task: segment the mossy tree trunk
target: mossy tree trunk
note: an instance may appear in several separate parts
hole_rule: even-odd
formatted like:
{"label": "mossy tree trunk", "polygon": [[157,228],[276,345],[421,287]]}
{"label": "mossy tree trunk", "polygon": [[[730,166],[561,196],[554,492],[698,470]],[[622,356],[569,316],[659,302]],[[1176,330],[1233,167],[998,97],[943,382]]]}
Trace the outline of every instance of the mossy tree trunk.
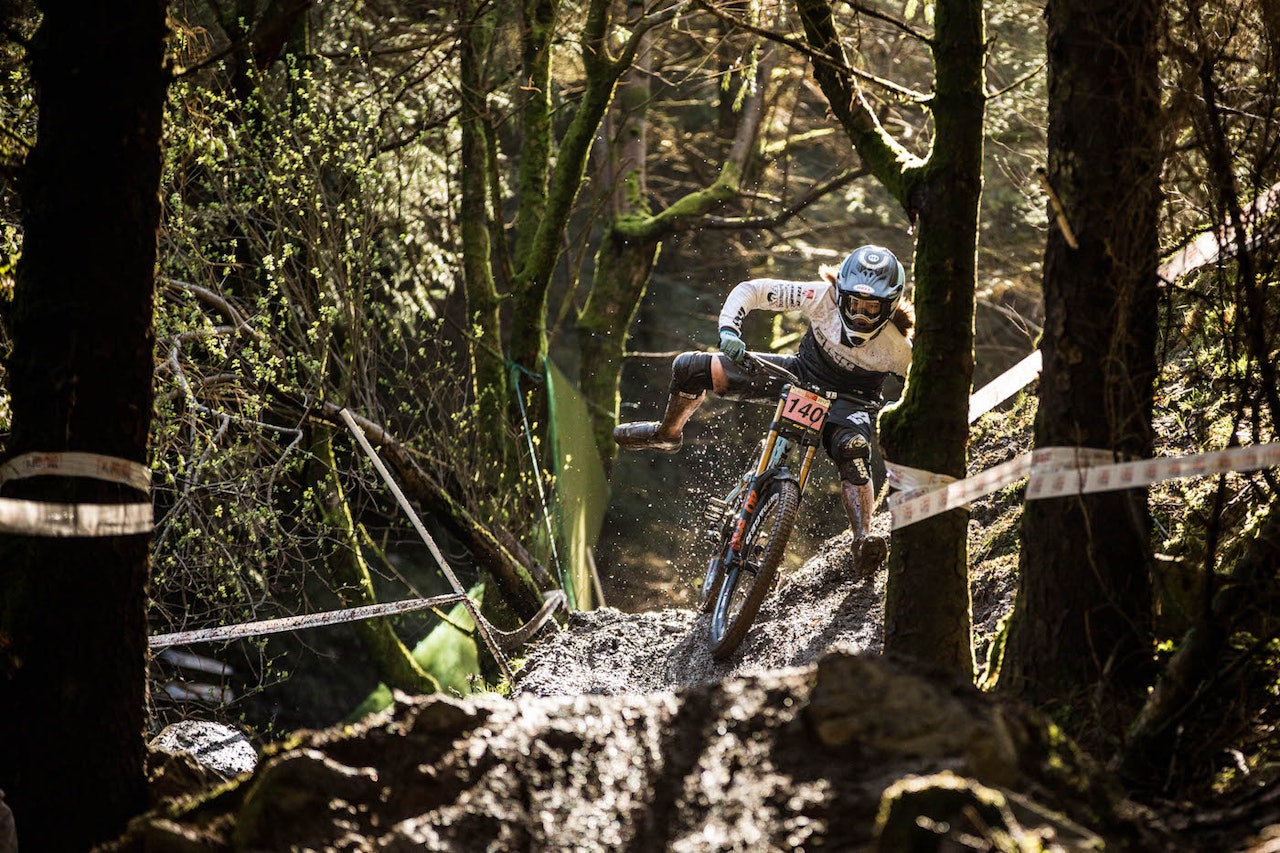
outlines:
{"label": "mossy tree trunk", "polygon": [[[1112,449],[1120,457],[1149,458],[1153,445],[1151,419],[1156,371],[1158,214],[1161,147],[1158,126],[1160,88],[1157,74],[1160,6],[1155,0],[1050,0],[1047,7],[1049,78],[1049,181],[1060,200],[1079,247],[1070,245],[1061,228],[1051,228],[1045,256],[1045,330],[1041,345],[1043,362],[1035,445]],[[1146,489],[1027,502],[1023,517],[1020,585],[999,680],[1000,689],[1034,701],[1067,700],[1089,687],[1108,700],[1138,700],[1148,684],[1153,653],[1149,527]]]}
{"label": "mossy tree trunk", "polygon": [[[985,43],[981,0],[939,0],[935,7],[935,33],[930,43],[935,63],[936,88],[929,103],[935,126],[934,143],[926,158],[915,157],[890,137],[877,122],[849,71],[827,0],[800,0],[799,5],[808,41],[823,58],[814,62],[814,73],[834,112],[865,163],[915,222],[918,237],[913,266],[917,320],[915,352],[902,403],[883,414],[879,428],[886,459],[958,478],[965,476],[968,433],[968,399],[972,383],[978,209],[982,185]],[[890,553],[885,608],[885,649],[972,675],[971,626],[967,561],[967,512],[959,508],[895,532]]]}
{"label": "mossy tree trunk", "polygon": [[547,351],[547,296],[599,128],[612,102],[619,78],[632,64],[647,33],[675,16],[675,9],[640,15],[619,45],[610,0],[589,0],[576,30],[584,79],[569,121],[558,134],[553,121],[551,57],[558,29],[564,25],[558,0],[523,0],[516,9],[521,67],[518,149],[509,159],[516,164],[513,187],[517,215],[509,232],[502,225],[502,192],[499,179],[500,143],[487,118],[485,58],[505,40],[490,38],[505,10],[485,8],[471,0],[459,0],[461,78],[464,97],[460,113],[462,133],[462,241],[468,312],[471,323],[474,378],[482,428],[493,441],[506,441],[505,457],[515,457],[514,441],[523,439],[526,419],[539,432],[545,430],[544,399],[537,382],[523,384],[525,399],[516,401],[507,373],[508,363],[534,376],[541,376]]}
{"label": "mossy tree trunk", "polygon": [[586,303],[578,317],[580,360],[579,385],[590,406],[597,447],[606,469],[611,468],[617,449],[611,435],[618,418],[620,381],[627,333],[644,296],[663,241],[697,224],[703,216],[739,195],[741,176],[755,151],[765,113],[774,53],[770,44],[763,45],[756,66],[755,83],[741,107],[731,148],[717,180],[705,189],[689,193],[658,213],[651,213],[646,188],[645,109],[650,96],[650,63],[647,45],[642,44],[634,64],[620,88],[616,114],[620,126],[616,134],[609,134],[615,146],[604,152],[606,181],[615,188],[609,221],[596,258],[596,271]]}
{"label": "mossy tree trunk", "polygon": [[[494,11],[482,11],[483,4],[474,0],[458,0],[458,16],[461,30],[459,42],[460,88],[459,122],[461,139],[460,178],[460,230],[467,318],[471,343],[469,353],[476,410],[474,432],[486,444],[497,470],[505,473],[514,454],[507,424],[510,396],[500,311],[501,299],[494,276],[487,178],[491,170],[492,131],[487,122],[487,88],[483,68],[492,36]],[[528,321],[536,324],[540,320],[530,317]]]}
{"label": "mossy tree trunk", "polygon": [[[377,604],[371,575],[363,555],[362,545],[338,471],[333,446],[334,428],[324,424],[314,424],[312,435],[312,452],[320,466],[316,478],[321,498],[324,524],[338,536],[328,560],[330,574],[346,608]],[[364,619],[356,623],[356,630],[366,653],[374,665],[380,679],[388,686],[411,693],[426,694],[439,692],[439,683],[418,665],[410,651],[397,636],[389,618]]]}
{"label": "mossy tree trunk", "polygon": [[[157,242],[164,78],[165,3],[153,0],[85,4],[42,3],[43,20],[29,50],[39,106],[38,141],[26,162],[23,184],[24,232],[12,317],[13,348],[7,365],[13,417],[8,455],[82,450],[146,464],[153,395],[153,300]],[[66,538],[5,536],[0,539],[0,786],[14,812],[22,850],[85,850],[117,836],[148,804],[145,775],[148,537]],[[124,486],[79,478],[39,477],[7,484],[5,497],[76,503],[132,503],[147,498]]]}

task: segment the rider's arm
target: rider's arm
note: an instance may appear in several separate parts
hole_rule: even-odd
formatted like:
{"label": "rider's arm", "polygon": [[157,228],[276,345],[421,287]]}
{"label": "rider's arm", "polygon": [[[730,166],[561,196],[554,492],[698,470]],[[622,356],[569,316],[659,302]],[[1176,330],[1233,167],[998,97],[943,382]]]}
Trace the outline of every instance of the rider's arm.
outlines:
{"label": "rider's arm", "polygon": [[801,282],[762,278],[740,282],[729,294],[719,316],[719,330],[728,329],[740,334],[742,323],[748,313],[760,309],[780,312],[804,308],[818,296],[822,287],[826,286],[824,282]]}

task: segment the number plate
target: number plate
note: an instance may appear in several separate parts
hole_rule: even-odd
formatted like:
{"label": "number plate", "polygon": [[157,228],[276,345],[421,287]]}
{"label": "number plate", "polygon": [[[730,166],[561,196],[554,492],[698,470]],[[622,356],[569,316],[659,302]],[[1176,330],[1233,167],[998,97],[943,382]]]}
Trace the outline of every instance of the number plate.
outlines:
{"label": "number plate", "polygon": [[783,405],[782,416],[784,420],[791,421],[809,429],[820,430],[825,422],[831,402],[826,399],[804,389],[792,386]]}

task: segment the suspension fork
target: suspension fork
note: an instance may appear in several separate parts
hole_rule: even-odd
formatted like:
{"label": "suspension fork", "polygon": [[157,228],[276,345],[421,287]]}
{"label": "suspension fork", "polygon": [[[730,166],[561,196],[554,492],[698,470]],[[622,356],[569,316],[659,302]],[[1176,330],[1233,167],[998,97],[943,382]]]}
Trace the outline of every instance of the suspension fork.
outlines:
{"label": "suspension fork", "polygon": [[[762,481],[762,476],[768,468],[779,438],[778,425],[783,412],[784,400],[780,400],[776,408],[769,432],[759,457],[755,471],[747,487],[748,491],[741,509],[738,514],[730,542],[730,554],[739,556],[746,528],[747,520],[754,512],[758,503]],[[812,457],[812,452],[806,455],[806,469]]]}

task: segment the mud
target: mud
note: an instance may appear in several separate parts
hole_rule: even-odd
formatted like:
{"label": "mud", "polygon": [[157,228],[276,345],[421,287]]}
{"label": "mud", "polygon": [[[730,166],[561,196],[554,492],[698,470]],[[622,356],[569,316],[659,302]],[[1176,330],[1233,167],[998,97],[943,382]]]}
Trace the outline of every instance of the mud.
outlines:
{"label": "mud", "polygon": [[847,532],[830,541],[820,553],[799,568],[785,573],[763,605],[748,636],[727,661],[715,662],[708,650],[708,616],[683,608],[628,614],[612,608],[572,614],[565,631],[534,648],[519,677],[515,695],[622,695],[666,692],[718,681],[733,676],[799,667],[816,661],[825,651],[878,652],[881,647],[882,609],[885,575],[883,567],[870,577],[860,577],[852,570],[851,537]]}

